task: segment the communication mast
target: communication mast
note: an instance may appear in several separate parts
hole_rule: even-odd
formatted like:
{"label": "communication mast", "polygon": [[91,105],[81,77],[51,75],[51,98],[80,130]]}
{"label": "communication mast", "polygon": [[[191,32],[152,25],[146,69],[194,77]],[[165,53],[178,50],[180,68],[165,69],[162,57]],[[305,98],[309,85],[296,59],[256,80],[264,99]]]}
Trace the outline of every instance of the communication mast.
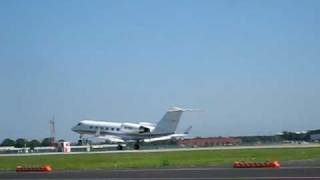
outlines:
{"label": "communication mast", "polygon": [[55,117],[53,116],[52,120],[49,121],[50,133],[50,144],[53,146],[55,143],[55,122],[54,121]]}

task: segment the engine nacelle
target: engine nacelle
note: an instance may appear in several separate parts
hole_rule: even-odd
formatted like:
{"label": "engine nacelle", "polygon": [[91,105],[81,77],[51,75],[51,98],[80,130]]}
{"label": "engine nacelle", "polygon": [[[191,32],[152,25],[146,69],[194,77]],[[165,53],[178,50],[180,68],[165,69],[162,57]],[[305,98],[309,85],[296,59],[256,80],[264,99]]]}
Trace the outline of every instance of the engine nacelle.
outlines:
{"label": "engine nacelle", "polygon": [[126,133],[133,134],[138,134],[150,132],[150,129],[149,128],[138,124],[130,123],[123,123],[121,126],[121,130]]}

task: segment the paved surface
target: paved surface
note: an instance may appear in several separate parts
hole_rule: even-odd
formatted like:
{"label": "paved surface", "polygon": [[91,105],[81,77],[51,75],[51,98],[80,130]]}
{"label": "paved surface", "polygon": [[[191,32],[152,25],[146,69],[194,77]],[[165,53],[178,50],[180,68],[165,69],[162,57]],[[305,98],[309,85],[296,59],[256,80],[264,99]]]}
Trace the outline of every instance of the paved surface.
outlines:
{"label": "paved surface", "polygon": [[0,154],[0,158],[2,156],[27,156],[48,155],[56,155],[77,154],[97,154],[118,153],[131,153],[152,152],[167,152],[182,151],[186,151],[207,150],[217,150],[238,149],[263,149],[288,148],[307,148],[316,147],[320,148],[320,144],[286,144],[282,145],[271,145],[251,146],[224,146],[216,147],[196,148],[183,148],[161,149],[141,150],[126,150],[118,151],[120,150],[114,151],[106,151],[86,152],[76,152],[64,153],[60,152],[46,153],[35,153],[23,154],[25,153],[17,154]]}
{"label": "paved surface", "polygon": [[[113,179],[118,180],[122,179],[165,180],[170,180],[168,179],[177,180],[183,179],[190,180],[202,180],[215,180],[220,179],[224,180],[231,179],[245,180],[258,179],[256,180],[265,179],[316,179],[320,179],[320,160],[303,160],[301,161],[291,161],[280,163],[285,166],[278,169],[236,169],[225,167],[227,168],[189,168],[167,169],[150,169],[128,170],[95,170],[91,171],[87,170],[83,171],[54,171],[50,173],[17,173],[13,171],[0,171],[0,179]],[[143,150],[135,151],[131,150],[125,151],[117,151],[93,152],[94,153],[122,153],[151,152],[174,151],[206,150],[233,149],[242,149],[265,148],[294,148],[315,147],[319,147],[319,145],[277,145],[275,146],[244,146],[226,147],[179,149],[148,150]],[[40,153],[38,154],[31,154],[34,155],[44,155]],[[64,155],[62,152],[58,154]]]}
{"label": "paved surface", "polygon": [[151,169],[129,170],[105,170],[83,171],[56,171],[49,173],[27,173],[5,172],[0,172],[0,178],[7,179],[116,179],[129,179],[168,180],[170,179],[175,180],[180,179],[193,180],[210,180],[223,179],[221,180],[232,179],[240,180],[263,179],[320,179],[320,167],[284,167],[279,169],[244,169],[222,168],[190,168],[168,169]]}

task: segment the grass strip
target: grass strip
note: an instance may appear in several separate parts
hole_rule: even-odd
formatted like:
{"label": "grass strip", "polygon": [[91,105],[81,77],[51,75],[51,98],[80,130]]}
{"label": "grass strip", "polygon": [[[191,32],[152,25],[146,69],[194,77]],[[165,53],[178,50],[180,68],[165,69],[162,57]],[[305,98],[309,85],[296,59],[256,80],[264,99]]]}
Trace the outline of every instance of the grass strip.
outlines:
{"label": "grass strip", "polygon": [[288,160],[320,159],[320,148],[280,148],[278,149],[252,149],[230,150],[209,150],[189,151],[175,152],[129,153],[101,154],[81,154],[59,155],[24,156],[0,157],[0,170],[15,170],[17,165],[34,166],[38,165],[49,164],[56,170],[76,170],[113,169],[136,168],[151,168],[174,167],[186,167],[231,165],[235,161],[252,161],[254,162],[270,160],[277,160],[281,161]]}

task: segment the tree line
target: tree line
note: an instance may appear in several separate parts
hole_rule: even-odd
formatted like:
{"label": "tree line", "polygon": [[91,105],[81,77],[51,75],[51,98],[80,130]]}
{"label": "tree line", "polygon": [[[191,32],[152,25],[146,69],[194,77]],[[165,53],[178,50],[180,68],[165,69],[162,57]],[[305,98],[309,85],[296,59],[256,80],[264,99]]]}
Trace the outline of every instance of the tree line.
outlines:
{"label": "tree line", "polygon": [[303,132],[295,132],[287,131],[283,131],[279,137],[281,137],[282,140],[291,141],[312,141],[311,136],[311,135],[316,134],[320,134],[320,129],[315,129],[317,130],[311,130]]}
{"label": "tree line", "polygon": [[13,146],[17,148],[28,147],[30,147],[32,150],[34,147],[38,147],[42,146],[43,147],[48,146],[52,146],[51,139],[52,138],[45,138],[41,140],[35,139],[28,141],[27,139],[23,138],[19,138],[15,140],[8,138],[7,138],[3,140],[0,146]]}
{"label": "tree line", "polygon": [[316,129],[318,130],[312,130],[304,132],[298,132],[284,131],[280,134],[276,135],[264,136],[241,136],[235,137],[241,139],[243,143],[258,143],[256,142],[265,143],[279,142],[288,141],[312,141],[311,139],[311,135],[314,134],[320,134],[320,129]]}

